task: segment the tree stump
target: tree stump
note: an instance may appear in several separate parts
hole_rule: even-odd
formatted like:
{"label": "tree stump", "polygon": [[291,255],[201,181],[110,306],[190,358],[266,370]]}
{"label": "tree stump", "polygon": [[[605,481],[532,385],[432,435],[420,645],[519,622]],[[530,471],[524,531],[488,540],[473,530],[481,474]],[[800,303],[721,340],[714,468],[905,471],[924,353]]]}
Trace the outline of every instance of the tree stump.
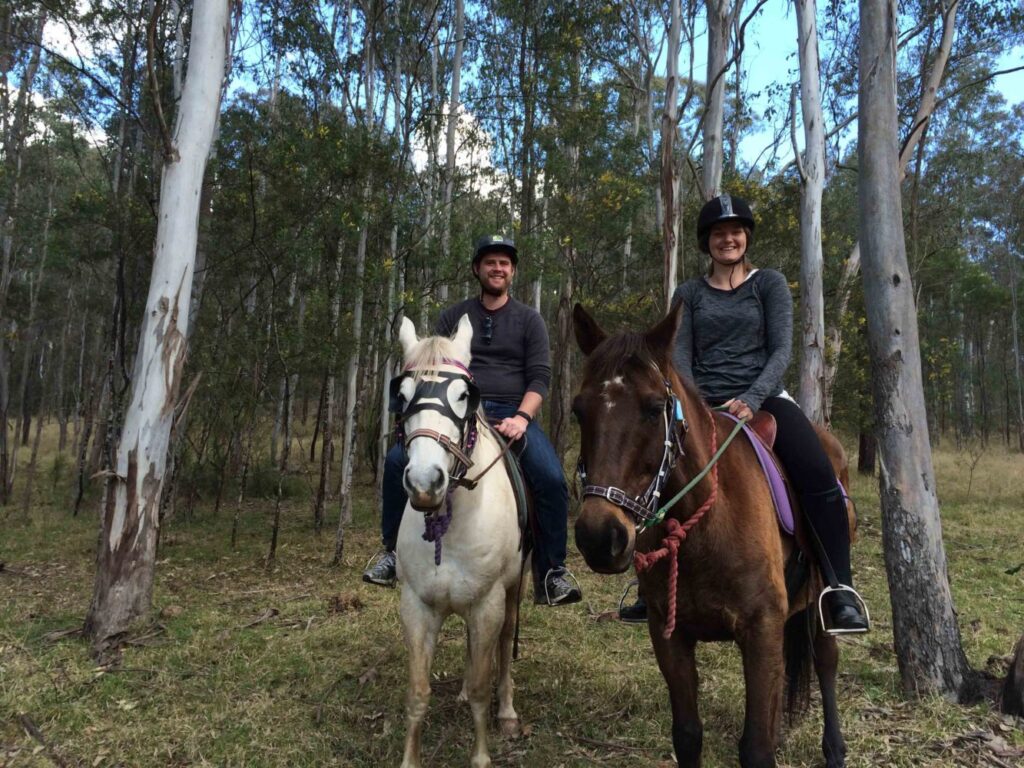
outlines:
{"label": "tree stump", "polygon": [[1001,711],[1006,714],[1024,716],[1024,634],[1015,645],[1014,657],[1006,676],[1000,697],[1001,703]]}

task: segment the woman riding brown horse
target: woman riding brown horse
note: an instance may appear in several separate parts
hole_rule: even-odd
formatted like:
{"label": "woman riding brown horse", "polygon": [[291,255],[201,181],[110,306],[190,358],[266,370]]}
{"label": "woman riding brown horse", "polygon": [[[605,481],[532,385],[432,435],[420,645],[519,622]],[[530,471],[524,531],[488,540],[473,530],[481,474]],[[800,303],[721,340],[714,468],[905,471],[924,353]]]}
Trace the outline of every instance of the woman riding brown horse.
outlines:
{"label": "woman riding brown horse", "polygon": [[[627,333],[609,337],[578,304],[574,312],[576,339],[587,358],[582,383],[572,407],[581,429],[581,467],[588,487],[575,528],[576,543],[590,568],[600,573],[623,573],[638,558],[640,585],[649,605],[649,630],[658,663],[670,691],[673,743],[680,766],[699,766],[703,731],[697,708],[697,675],[694,652],[697,641],[735,640],[741,650],[746,690],[746,712],[739,759],[744,768],[774,766],[785,677],[789,685],[788,705],[792,708],[805,692],[812,655],[821,690],[824,715],[823,750],[828,768],[844,766],[845,752],[836,703],[835,686],[838,652],[835,638],[820,630],[812,615],[821,580],[817,573],[792,596],[787,595],[785,564],[797,545],[780,531],[769,488],[749,442],[744,437],[732,443],[706,476],[668,510],[665,520],[644,529],[645,520],[703,470],[733,429],[733,422],[712,412],[692,387],[680,380],[670,361],[681,307],[645,333]],[[839,476],[846,470],[841,447],[830,435],[821,435]]]}

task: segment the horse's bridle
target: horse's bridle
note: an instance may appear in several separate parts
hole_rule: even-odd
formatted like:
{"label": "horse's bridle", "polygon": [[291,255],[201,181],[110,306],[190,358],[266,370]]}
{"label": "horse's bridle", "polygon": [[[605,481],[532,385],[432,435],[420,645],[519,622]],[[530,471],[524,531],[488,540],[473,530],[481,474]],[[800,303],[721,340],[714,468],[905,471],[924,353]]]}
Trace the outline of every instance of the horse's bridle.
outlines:
{"label": "horse's bridle", "polygon": [[635,526],[639,528],[656,520],[658,516],[658,503],[666,481],[678,458],[686,454],[683,445],[688,429],[688,423],[680,400],[673,390],[670,381],[656,364],[652,363],[663,381],[667,396],[663,417],[665,431],[663,456],[658,470],[645,492],[639,496],[631,497],[619,487],[587,484],[587,474],[581,454],[577,466],[577,472],[583,489],[582,495],[603,498],[625,510],[633,516]]}
{"label": "horse's bridle", "polygon": [[[395,435],[406,449],[416,438],[428,438],[437,441],[455,461],[449,472],[450,479],[458,482],[474,464],[470,457],[477,440],[477,412],[480,402],[480,392],[469,370],[456,360],[444,359],[443,363],[461,370],[457,372],[434,369],[406,368],[402,373],[391,380],[389,410],[396,415]],[[422,428],[405,435],[403,424],[407,417],[426,410],[437,411],[452,421],[459,429],[460,437],[457,443],[447,435],[434,430]],[[448,403],[447,390],[455,379],[466,382],[469,395],[466,414],[460,418]],[[418,382],[416,389],[407,406],[403,409],[400,391],[403,380],[413,377],[415,373],[426,373],[429,377]]]}

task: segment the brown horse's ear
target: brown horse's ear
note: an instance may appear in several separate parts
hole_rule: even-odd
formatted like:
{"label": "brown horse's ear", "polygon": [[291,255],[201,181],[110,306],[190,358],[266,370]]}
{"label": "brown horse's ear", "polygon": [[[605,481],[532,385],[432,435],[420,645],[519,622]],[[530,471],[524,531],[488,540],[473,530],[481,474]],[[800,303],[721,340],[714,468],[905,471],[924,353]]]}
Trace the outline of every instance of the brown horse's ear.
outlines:
{"label": "brown horse's ear", "polygon": [[676,301],[665,318],[645,333],[645,341],[649,349],[655,354],[656,358],[666,357],[671,360],[673,345],[681,317],[682,301]]}
{"label": "brown horse's ear", "polygon": [[584,355],[588,355],[608,336],[597,323],[586,311],[581,304],[576,303],[573,312],[574,330],[577,343]]}

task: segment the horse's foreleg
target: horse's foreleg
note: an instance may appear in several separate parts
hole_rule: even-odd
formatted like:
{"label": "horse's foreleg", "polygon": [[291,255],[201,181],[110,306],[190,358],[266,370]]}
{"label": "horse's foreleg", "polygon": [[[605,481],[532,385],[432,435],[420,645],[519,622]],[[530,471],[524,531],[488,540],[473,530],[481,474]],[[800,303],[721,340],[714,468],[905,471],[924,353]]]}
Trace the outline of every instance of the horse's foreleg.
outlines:
{"label": "horse's foreleg", "polygon": [[409,656],[409,685],[407,697],[407,729],[402,768],[419,768],[422,727],[430,696],[430,671],[437,638],[444,617],[424,604],[408,589],[402,589],[401,614],[404,634]]}
{"label": "horse's foreleg", "polygon": [[739,743],[741,768],[772,768],[776,765],[775,750],[779,733],[779,719],[784,680],[783,639],[783,619],[780,614],[761,617],[737,640],[741,649],[745,683],[745,712],[744,731]]}
{"label": "horse's foreleg", "polygon": [[698,710],[697,700],[698,680],[695,658],[695,641],[677,636],[667,640],[662,637],[662,622],[650,621],[649,628],[658,665],[668,686],[672,713],[672,739],[678,765],[682,768],[699,768],[701,759],[703,729]]}
{"label": "horse's foreleg", "polygon": [[497,686],[498,702],[498,719],[503,736],[514,737],[520,735],[520,725],[518,716],[513,705],[513,695],[514,687],[512,675],[513,647],[516,621],[518,610],[519,590],[515,585],[506,591],[504,620],[498,642],[498,682]]}
{"label": "horse's foreleg", "polygon": [[843,768],[845,762],[846,746],[842,735],[836,695],[836,681],[839,653],[836,638],[824,632],[818,631],[814,644],[815,655],[814,659],[815,671],[818,678],[822,701],[824,723],[822,741],[822,748],[826,761],[826,768]]}
{"label": "horse's foreleg", "polygon": [[486,597],[473,606],[467,618],[469,632],[470,658],[464,681],[464,688],[467,692],[475,726],[475,743],[471,761],[472,768],[488,768],[491,764],[487,746],[487,737],[491,692],[491,675],[495,648],[503,622],[505,599],[503,587],[498,583]]}

